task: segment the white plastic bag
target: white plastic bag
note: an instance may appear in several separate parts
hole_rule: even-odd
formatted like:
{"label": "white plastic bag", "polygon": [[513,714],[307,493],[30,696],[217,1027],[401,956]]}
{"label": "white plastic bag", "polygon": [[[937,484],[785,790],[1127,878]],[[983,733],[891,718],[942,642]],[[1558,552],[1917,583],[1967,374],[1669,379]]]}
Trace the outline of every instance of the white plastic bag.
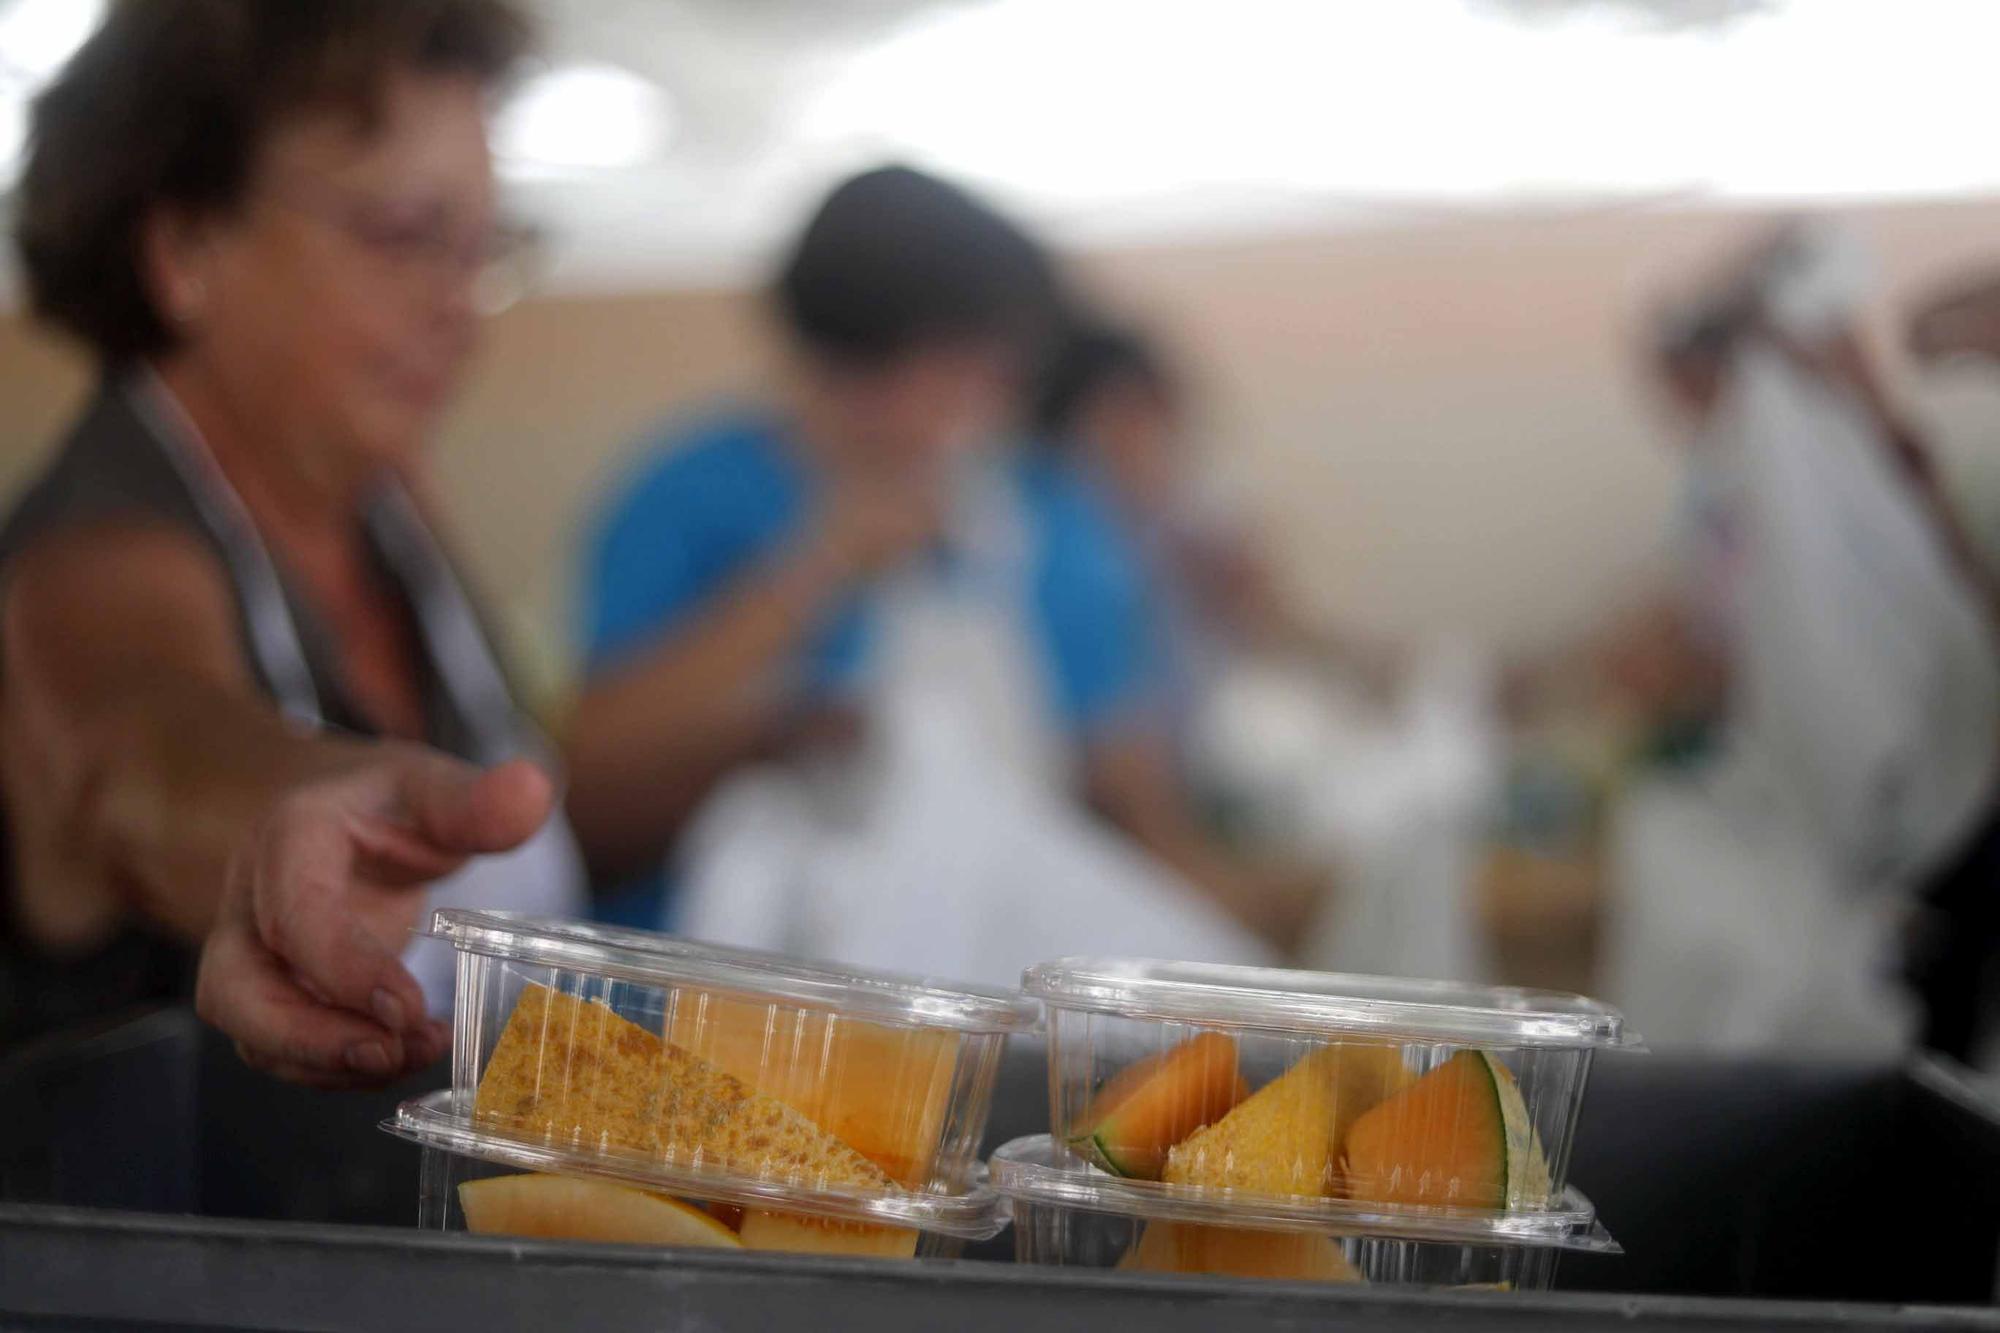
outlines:
{"label": "white plastic bag", "polygon": [[1892,1055],[1907,1045],[1914,1018],[1909,996],[1889,976],[1894,902],[1832,891],[1824,860],[1781,802],[1753,756],[1732,756],[1698,777],[1651,776],[1630,788],[1616,808],[1608,839],[1609,869],[1619,890],[1604,921],[1600,991],[1609,1002],[1642,1017],[1654,1045],[1833,1054],[1852,1059]]}
{"label": "white plastic bag", "polygon": [[1321,673],[1245,658],[1234,661],[1201,711],[1196,752],[1209,779],[1257,807],[1264,832],[1300,855],[1337,866],[1337,887],[1300,949],[1305,964],[1329,970],[1468,980],[1482,980],[1491,970],[1479,937],[1471,887],[1498,780],[1497,740],[1490,710],[1490,670],[1478,653],[1463,645],[1438,644],[1424,652],[1396,708],[1387,711],[1344,698]]}
{"label": "white plastic bag", "polygon": [[1745,546],[1735,628],[1739,735],[1761,752],[1836,879],[1854,888],[1907,884],[1950,853],[1987,806],[2000,747],[2000,670],[1982,608],[1945,547],[1931,515],[1892,462],[1861,405],[1807,373],[1775,349],[1753,343],[1736,354],[1728,396],[1710,426],[1709,442],[1733,471]]}

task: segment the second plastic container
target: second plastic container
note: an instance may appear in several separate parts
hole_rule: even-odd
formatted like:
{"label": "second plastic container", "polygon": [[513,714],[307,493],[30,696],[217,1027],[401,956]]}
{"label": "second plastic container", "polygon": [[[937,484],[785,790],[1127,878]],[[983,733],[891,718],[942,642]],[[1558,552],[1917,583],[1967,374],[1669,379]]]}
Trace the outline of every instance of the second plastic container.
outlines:
{"label": "second plastic container", "polygon": [[1047,1006],[1053,1166],[1229,1197],[1239,1209],[1258,1199],[1339,1200],[1363,1211],[1438,1210],[1468,1218],[1511,1215],[1523,1224],[1559,1231],[1577,1220],[1566,1187],[1573,1128],[1592,1058],[1600,1050],[1641,1045],[1617,1011],[1583,996],[1507,988],[1269,969],[1111,958],[1068,958],[1029,968],[1023,988]]}

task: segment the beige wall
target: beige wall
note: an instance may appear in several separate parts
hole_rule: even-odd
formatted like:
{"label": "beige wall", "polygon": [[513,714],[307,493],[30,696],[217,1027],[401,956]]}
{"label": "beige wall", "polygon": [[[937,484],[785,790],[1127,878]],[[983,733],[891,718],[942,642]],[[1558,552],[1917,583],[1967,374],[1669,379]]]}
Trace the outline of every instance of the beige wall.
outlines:
{"label": "beige wall", "polygon": [[[1745,232],[1746,219],[1716,212],[1655,211],[1462,222],[1261,242],[1151,248],[1091,256],[1092,278],[1173,333],[1209,390],[1209,443],[1217,463],[1256,499],[1285,570],[1319,610],[1392,633],[1461,631],[1516,647],[1545,640],[1584,620],[1647,562],[1672,493],[1673,461],[1628,357],[1635,318],[1647,298]],[[519,649],[548,681],[562,672],[576,523],[638,433],[664,412],[755,381],[762,357],[756,301],[741,292],[681,292],[619,298],[533,302],[500,318],[469,392],[442,439],[438,463],[464,548],[479,579],[509,615]],[[1966,261],[2000,253],[2000,202],[1853,212],[1880,251],[1891,299],[1901,299]],[[84,379],[71,358],[0,319],[0,484],[20,475],[77,401]]]}

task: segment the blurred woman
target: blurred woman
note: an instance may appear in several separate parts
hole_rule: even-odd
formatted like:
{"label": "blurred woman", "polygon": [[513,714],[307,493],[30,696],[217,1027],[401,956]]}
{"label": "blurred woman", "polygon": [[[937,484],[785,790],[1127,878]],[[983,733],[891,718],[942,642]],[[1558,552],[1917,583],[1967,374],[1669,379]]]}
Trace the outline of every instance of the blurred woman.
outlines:
{"label": "blurred woman", "polygon": [[40,320],[79,339],[99,363],[100,388],[0,533],[6,595],[0,673],[0,760],[11,854],[0,931],[0,1041],[145,1001],[188,995],[254,1065],[318,1086],[386,1081],[442,1053],[441,985],[422,986],[399,956],[430,895],[555,912],[579,905],[580,865],[553,805],[538,738],[514,703],[472,605],[426,518],[424,443],[456,387],[477,333],[474,284],[510,250],[497,210],[485,129],[489,99],[525,49],[525,23],[505,0],[127,0],[37,103],[16,226],[30,301]]}

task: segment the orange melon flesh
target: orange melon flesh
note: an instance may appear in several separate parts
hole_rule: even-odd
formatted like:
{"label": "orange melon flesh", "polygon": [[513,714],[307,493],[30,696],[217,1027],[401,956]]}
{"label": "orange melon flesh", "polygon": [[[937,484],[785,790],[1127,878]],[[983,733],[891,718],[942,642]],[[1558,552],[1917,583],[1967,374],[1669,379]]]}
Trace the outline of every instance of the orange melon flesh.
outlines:
{"label": "orange melon flesh", "polygon": [[899,1258],[914,1258],[919,1233],[914,1230],[872,1224],[820,1218],[768,1210],[751,1209],[745,1212],[738,1239],[745,1248],[757,1250]]}
{"label": "orange melon flesh", "polygon": [[1069,1140],[1072,1147],[1106,1170],[1124,1177],[1158,1179],[1170,1149],[1188,1135],[1221,1117],[1250,1094],[1237,1069],[1237,1049],[1234,1040],[1217,1033],[1204,1033],[1126,1068],[1105,1084],[1080,1121],[1083,1128]]}
{"label": "orange melon flesh", "polygon": [[817,1010],[787,1009],[770,1002],[703,992],[677,992],[666,1025],[666,1041],[727,1073],[759,1093],[776,1098],[865,1157],[899,1184],[921,1189],[929,1180],[949,1109],[959,1041],[955,1032],[890,1027]]}
{"label": "orange melon flesh", "polygon": [[1346,1137],[1343,1162],[1344,1187],[1348,1197],[1382,1203],[1440,1205],[1488,1209],[1538,1205],[1546,1201],[1550,1188],[1548,1167],[1511,1072],[1485,1051],[1463,1051],[1357,1120]]}
{"label": "orange melon flesh", "polygon": [[1397,1047],[1383,1044],[1343,1044],[1317,1048],[1215,1123],[1195,1132],[1171,1149],[1161,1178],[1170,1183],[1288,1195],[1321,1195],[1333,1192],[1337,1182],[1338,1146],[1349,1125],[1388,1096],[1408,1086],[1411,1079]]}
{"label": "orange melon flesh", "polygon": [[589,1149],[631,1151],[674,1166],[713,1168],[819,1188],[886,1189],[891,1183],[881,1168],[783,1102],[628,1021],[604,1005],[531,984],[524,988],[479,1081],[473,1108],[476,1120]]}
{"label": "orange melon flesh", "polygon": [[475,1233],[619,1243],[739,1248],[743,1244],[729,1228],[695,1207],[663,1195],[603,1181],[538,1174],[518,1174],[462,1182],[457,1192],[468,1229]]}
{"label": "orange melon flesh", "polygon": [[1338,1242],[1317,1233],[1275,1232],[1158,1221],[1148,1223],[1138,1243],[1119,1261],[1118,1268],[1133,1271],[1209,1274],[1242,1277],[1360,1283],[1365,1280],[1347,1259]]}
{"label": "orange melon flesh", "polygon": [[[823,1186],[887,1189],[894,1179],[918,1187],[928,1180],[948,1108],[958,1040],[952,1033],[906,1032],[810,1011],[773,1012],[769,1004],[705,996],[676,1012],[669,1031],[703,1048],[703,1055],[649,1033],[603,1006],[531,984],[525,988],[482,1075],[475,1097],[475,1117],[585,1145],[643,1151],[675,1163],[707,1165]],[[556,1177],[520,1177],[619,1192],[685,1212],[717,1240],[658,1241],[654,1243],[710,1243],[769,1250],[912,1257],[919,1237],[913,1230],[717,1204],[707,1213],[644,1191]],[[565,1230],[512,1233],[621,1240],[602,1231],[630,1231],[633,1204],[618,1195],[588,1194],[572,1198],[556,1192],[522,1215]],[[466,1203],[469,1224],[476,1206],[488,1221],[522,1211],[501,1191]],[[805,1114],[807,1106],[845,1128],[874,1151],[861,1153]],[[609,1208],[609,1218],[590,1219],[590,1208]]]}

